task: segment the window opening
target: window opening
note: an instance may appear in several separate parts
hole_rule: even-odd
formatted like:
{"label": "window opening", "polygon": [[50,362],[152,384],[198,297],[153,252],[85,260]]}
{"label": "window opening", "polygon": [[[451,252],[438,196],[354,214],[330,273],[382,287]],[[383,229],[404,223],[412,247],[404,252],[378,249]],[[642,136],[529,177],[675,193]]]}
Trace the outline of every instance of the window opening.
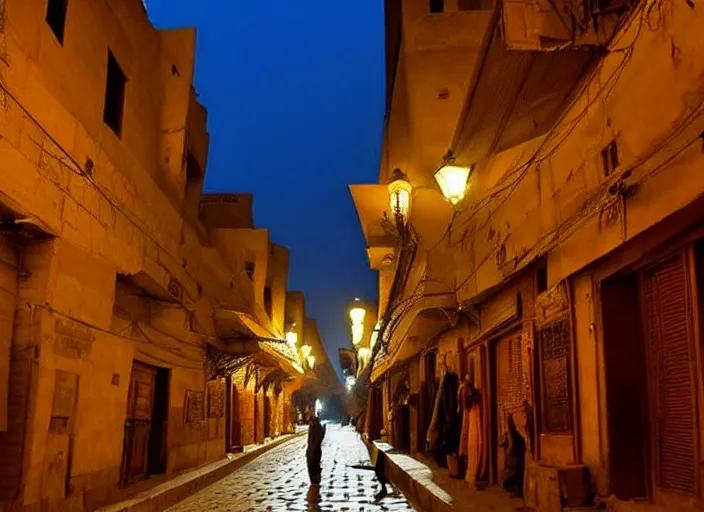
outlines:
{"label": "window opening", "polygon": [[122,130],[124,103],[125,97],[126,77],[115,57],[111,51],[108,51],[108,56],[107,75],[105,97],[104,114],[103,118],[105,123],[120,137]]}

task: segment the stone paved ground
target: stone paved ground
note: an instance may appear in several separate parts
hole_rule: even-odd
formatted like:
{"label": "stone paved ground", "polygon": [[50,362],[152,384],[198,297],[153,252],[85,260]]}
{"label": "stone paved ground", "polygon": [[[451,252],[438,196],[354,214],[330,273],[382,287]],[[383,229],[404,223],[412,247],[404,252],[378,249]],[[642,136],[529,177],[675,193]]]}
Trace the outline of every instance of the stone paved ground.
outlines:
{"label": "stone paved ground", "polygon": [[369,464],[369,456],[362,442],[354,430],[329,424],[323,446],[322,481],[318,495],[310,489],[305,457],[306,437],[297,438],[274,449],[228,476],[171,508],[170,512],[220,511],[243,512],[313,511],[356,512],[387,511],[414,511],[402,495],[389,495],[377,504],[374,500],[374,495],[380,488],[373,471],[351,468],[352,465]]}

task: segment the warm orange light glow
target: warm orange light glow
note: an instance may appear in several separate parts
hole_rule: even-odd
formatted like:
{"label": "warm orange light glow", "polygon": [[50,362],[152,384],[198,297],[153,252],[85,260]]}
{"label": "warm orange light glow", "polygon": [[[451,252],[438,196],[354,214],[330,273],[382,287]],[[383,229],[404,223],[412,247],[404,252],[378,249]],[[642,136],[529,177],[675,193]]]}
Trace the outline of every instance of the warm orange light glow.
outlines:
{"label": "warm orange light glow", "polygon": [[350,310],[350,318],[353,325],[358,325],[363,323],[366,315],[366,309],[359,307],[355,307]]}
{"label": "warm orange light glow", "polygon": [[391,212],[396,216],[400,216],[405,220],[410,212],[412,187],[405,175],[400,169],[396,169],[388,186]]}
{"label": "warm orange light glow", "polygon": [[304,345],[301,347],[301,351],[304,358],[307,358],[310,354],[312,349],[310,345]]}
{"label": "warm orange light glow", "polygon": [[352,341],[354,345],[358,345],[361,341],[363,337],[364,329],[364,325],[360,324],[358,325],[353,325],[351,329],[352,329]]}
{"label": "warm orange light glow", "polygon": [[316,362],[315,356],[310,355],[307,358],[308,365],[310,369],[313,369],[315,365],[315,360]]}
{"label": "warm orange light glow", "polygon": [[463,167],[451,165],[444,165],[435,173],[435,178],[445,198],[455,205],[464,198],[469,176],[471,169],[470,167]]}

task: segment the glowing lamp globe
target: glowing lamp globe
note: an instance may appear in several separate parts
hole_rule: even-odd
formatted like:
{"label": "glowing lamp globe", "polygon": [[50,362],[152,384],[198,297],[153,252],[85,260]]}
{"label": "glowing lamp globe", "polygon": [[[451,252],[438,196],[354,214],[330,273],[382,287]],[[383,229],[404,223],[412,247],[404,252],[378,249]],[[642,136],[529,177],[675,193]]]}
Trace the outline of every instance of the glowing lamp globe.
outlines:
{"label": "glowing lamp globe", "polygon": [[285,336],[287,342],[293,347],[297,346],[298,337],[297,333],[295,331],[291,330],[291,331],[287,332]]}
{"label": "glowing lamp globe", "polygon": [[471,167],[464,167],[452,165],[443,165],[435,174],[435,179],[439,186],[445,198],[455,205],[464,198],[469,176],[471,171]]}
{"label": "glowing lamp globe", "polygon": [[355,307],[350,310],[350,318],[353,325],[358,325],[363,324],[366,313],[366,309],[359,307]]}
{"label": "glowing lamp globe", "polygon": [[354,345],[356,345],[360,343],[363,337],[364,330],[364,326],[361,324],[356,324],[358,325],[353,325],[351,329],[352,331],[352,341]]}
{"label": "glowing lamp globe", "polygon": [[404,173],[399,169],[395,169],[388,187],[388,191],[390,200],[390,208],[392,213],[398,218],[406,219],[409,213],[410,209],[412,187]]}

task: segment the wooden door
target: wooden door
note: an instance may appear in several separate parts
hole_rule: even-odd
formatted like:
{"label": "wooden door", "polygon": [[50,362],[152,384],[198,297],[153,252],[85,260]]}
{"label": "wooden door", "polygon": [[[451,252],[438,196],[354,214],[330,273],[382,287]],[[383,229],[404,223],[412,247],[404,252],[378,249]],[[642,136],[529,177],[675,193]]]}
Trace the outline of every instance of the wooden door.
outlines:
{"label": "wooden door", "polygon": [[237,388],[233,385],[229,385],[227,389],[228,389],[230,393],[228,402],[229,408],[229,446],[227,447],[228,451],[234,447],[238,447],[242,445],[240,420],[239,409],[239,398]]}
{"label": "wooden door", "polygon": [[154,407],[156,368],[135,362],[132,370],[128,398],[124,443],[122,476],[123,484],[128,484],[145,478],[147,473],[148,454],[151,426]]}
{"label": "wooden door", "polygon": [[635,273],[603,281],[601,285],[601,304],[603,324],[603,343],[605,370],[608,441],[609,493],[623,500],[638,498],[642,499],[648,497],[649,481],[647,457],[648,435],[649,427],[647,397],[648,382],[646,366],[646,354],[639,302],[639,275]]}
{"label": "wooden door", "polygon": [[495,477],[498,482],[504,463],[504,451],[501,446],[506,428],[508,415],[520,410],[523,406],[525,396],[521,354],[522,352],[521,335],[517,333],[499,340],[494,347],[494,370],[495,414],[494,430],[495,448]]}
{"label": "wooden door", "polygon": [[654,501],[658,503],[671,504],[679,500],[678,496],[693,496],[698,494],[698,444],[695,391],[691,298],[688,285],[689,277],[684,254],[677,253],[643,272],[641,284],[645,339],[646,337],[649,380],[650,438]]}
{"label": "wooden door", "polygon": [[272,416],[271,405],[271,400],[269,396],[265,395],[264,398],[264,409],[263,432],[263,436],[265,439],[271,437],[271,420]]}

